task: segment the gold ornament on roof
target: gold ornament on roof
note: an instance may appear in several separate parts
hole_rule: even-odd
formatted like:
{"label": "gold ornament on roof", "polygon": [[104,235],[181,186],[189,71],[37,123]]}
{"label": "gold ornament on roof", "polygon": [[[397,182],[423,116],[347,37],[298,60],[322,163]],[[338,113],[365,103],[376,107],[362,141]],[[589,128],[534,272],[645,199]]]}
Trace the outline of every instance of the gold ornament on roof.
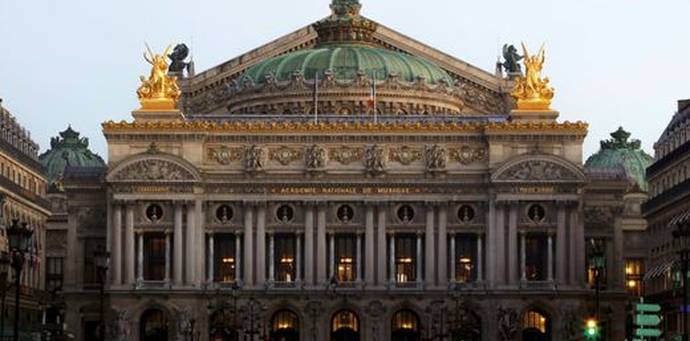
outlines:
{"label": "gold ornament on roof", "polygon": [[137,90],[137,94],[143,110],[168,111],[177,109],[177,102],[181,94],[177,81],[177,77],[168,75],[168,64],[166,57],[170,49],[169,45],[162,54],[157,54],[153,53],[147,44],[147,50],[144,54],[144,58],[152,67],[148,79],[143,76],[140,77],[142,84]]}
{"label": "gold ornament on roof", "polygon": [[554,96],[554,89],[549,86],[549,77],[542,78],[541,73],[545,59],[544,45],[541,47],[537,55],[530,55],[527,48],[523,42],[522,46],[524,53],[525,76],[517,78],[514,88],[511,94],[516,101],[518,110],[550,110],[551,101]]}

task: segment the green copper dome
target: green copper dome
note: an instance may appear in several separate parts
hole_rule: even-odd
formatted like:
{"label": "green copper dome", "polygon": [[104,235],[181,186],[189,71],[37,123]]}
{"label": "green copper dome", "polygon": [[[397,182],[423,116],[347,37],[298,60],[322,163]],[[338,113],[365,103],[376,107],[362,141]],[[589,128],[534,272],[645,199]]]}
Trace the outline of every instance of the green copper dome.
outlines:
{"label": "green copper dome", "polygon": [[436,84],[440,81],[444,81],[449,85],[455,84],[453,80],[443,69],[431,62],[421,58],[394,51],[363,45],[347,43],[334,43],[323,45],[313,49],[300,50],[263,61],[247,70],[240,80],[240,85],[250,80],[255,84],[263,84],[267,77],[273,77],[278,81],[288,81],[295,72],[301,73],[306,80],[314,80],[317,73],[322,80],[325,72],[331,72],[337,81],[354,81],[359,73],[364,73],[369,79],[373,76],[378,80],[385,80],[390,75],[397,75],[401,81],[414,82],[419,77],[423,77],[428,84]]}
{"label": "green copper dome", "polygon": [[51,138],[51,148],[39,156],[39,160],[45,168],[48,176],[51,187],[59,189],[60,185],[59,183],[62,177],[65,167],[70,166],[97,167],[104,167],[106,162],[98,155],[90,151],[88,147],[89,145],[87,138],[81,138],[79,133],[69,127],[64,131],[59,133],[60,137],[55,137]]}
{"label": "green copper dome", "polygon": [[585,168],[596,169],[624,169],[627,175],[636,182],[643,191],[647,191],[646,170],[653,162],[653,157],[641,149],[641,142],[635,139],[629,141],[630,134],[621,127],[616,132],[611,133],[612,139],[601,141],[601,149],[596,153],[589,157],[585,164]]}

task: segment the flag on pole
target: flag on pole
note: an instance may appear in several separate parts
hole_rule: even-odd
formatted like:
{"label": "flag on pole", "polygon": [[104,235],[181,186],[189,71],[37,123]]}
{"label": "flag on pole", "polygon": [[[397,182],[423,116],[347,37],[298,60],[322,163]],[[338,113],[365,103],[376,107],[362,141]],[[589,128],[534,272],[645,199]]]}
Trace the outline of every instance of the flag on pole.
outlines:
{"label": "flag on pole", "polygon": [[315,75],[314,79],[313,92],[314,112],[314,121],[317,125],[318,123],[318,85],[319,81],[318,72],[316,72]]}
{"label": "flag on pole", "polygon": [[377,96],[376,81],[375,77],[372,77],[370,96],[368,100],[368,107],[373,110],[374,119],[374,123],[377,123],[377,109],[376,111],[377,105]]}

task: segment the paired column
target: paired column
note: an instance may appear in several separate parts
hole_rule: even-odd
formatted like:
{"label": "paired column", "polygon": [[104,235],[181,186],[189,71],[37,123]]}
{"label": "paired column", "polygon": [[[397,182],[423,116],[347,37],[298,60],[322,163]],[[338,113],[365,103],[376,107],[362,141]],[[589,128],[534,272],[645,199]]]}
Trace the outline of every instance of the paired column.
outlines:
{"label": "paired column", "polygon": [[375,243],[374,222],[374,206],[371,204],[367,204],[366,208],[365,219],[365,276],[365,280],[367,284],[371,285],[375,285],[375,260],[374,247]]}
{"label": "paired column", "polygon": [[185,258],[185,281],[187,285],[191,285],[195,283],[194,261],[196,253],[195,232],[196,227],[194,203],[190,201],[186,205],[186,227],[185,250],[186,253]]}
{"label": "paired column", "polygon": [[256,217],[256,256],[255,260],[256,270],[256,284],[261,286],[265,283],[266,275],[266,249],[265,251],[266,243],[266,233],[265,229],[266,213],[266,202],[259,202]]}
{"label": "paired column", "polygon": [[174,282],[177,285],[181,285],[183,281],[182,277],[183,271],[183,243],[184,237],[182,233],[182,222],[183,218],[182,205],[179,203],[175,203],[174,208],[174,233],[173,237],[174,241],[174,256],[173,258],[174,266],[173,270]]}
{"label": "paired column", "polygon": [[563,204],[559,204],[557,212],[557,220],[556,243],[556,268],[557,282],[562,285],[567,283],[567,279],[566,252],[567,248],[566,223],[566,206]]}
{"label": "paired column", "polygon": [[126,282],[128,284],[135,284],[135,243],[134,220],[134,207],[130,205],[127,205],[125,210],[126,228],[126,254],[125,258],[126,258],[125,264]]}
{"label": "paired column", "polygon": [[326,267],[327,258],[326,251],[326,206],[322,204],[318,205],[317,214],[317,253],[316,257],[317,267],[317,284],[322,285],[326,282],[327,278]]}
{"label": "paired column", "polygon": [[438,206],[438,242],[436,247],[438,251],[436,259],[438,263],[437,270],[438,268],[438,278],[439,284],[443,287],[445,287],[447,283],[448,273],[447,236],[447,215],[448,207],[445,203]]}
{"label": "paired column", "polygon": [[330,279],[334,277],[335,275],[335,233],[330,233],[329,236],[329,274],[328,278]]}
{"label": "paired column", "polygon": [[[378,236],[377,240],[378,250],[378,254],[377,258],[378,264],[378,285],[385,285],[387,281],[386,272],[387,267],[386,254],[386,214],[387,204],[380,204],[377,209],[377,218]],[[394,271],[388,279],[394,278]],[[391,260],[394,256],[392,252],[390,255]]]}
{"label": "paired column", "polygon": [[212,283],[215,281],[214,266],[214,232],[209,232],[207,237],[208,241],[207,256],[207,276],[208,274],[207,281],[208,283]]}
{"label": "paired column", "polygon": [[361,282],[361,274],[362,254],[361,245],[362,235],[359,231],[356,235],[356,257],[355,264],[356,270],[355,268],[356,274],[356,282]]}
{"label": "paired column", "polygon": [[138,232],[138,242],[137,263],[137,281],[139,282],[143,281],[144,277],[143,270],[143,261],[144,253],[143,255],[144,233],[142,232]]}
{"label": "paired column", "polygon": [[112,257],[112,281],[114,285],[118,285],[122,284],[122,213],[121,204],[115,203],[113,206],[113,212],[112,216],[113,220],[112,227],[113,225],[112,239],[113,243],[111,251]]}
{"label": "paired column", "polygon": [[577,225],[574,212],[570,212],[569,235],[569,248],[568,246],[569,254],[569,263],[568,261],[569,268],[569,272],[570,276],[569,281],[571,285],[578,285],[577,270],[576,268],[578,264],[576,260],[577,256],[577,229]]}
{"label": "paired column", "polygon": [[505,214],[503,205],[496,206],[496,230],[495,238],[496,250],[496,270],[495,268],[496,276],[496,282],[500,284],[506,284],[506,273],[505,271],[506,267],[505,262],[506,258],[505,254],[506,250],[505,244]]}
{"label": "paired column", "polygon": [[553,235],[550,231],[547,235],[547,267],[548,265],[547,274],[547,280],[552,282],[554,278],[553,269]]}
{"label": "paired column", "polygon": [[296,240],[296,253],[295,257],[296,267],[296,276],[295,281],[297,282],[301,282],[302,280],[302,243],[301,238],[302,232],[297,232],[295,236]]}
{"label": "paired column", "polygon": [[242,234],[240,231],[236,231],[235,234],[235,276],[234,281],[236,282],[241,278],[242,272],[242,261],[241,242]]}
{"label": "paired column", "polygon": [[517,244],[518,234],[517,230],[518,216],[518,211],[519,207],[517,203],[510,204],[509,213],[509,221],[508,236],[509,240],[508,247],[508,262],[509,260],[508,271],[509,278],[508,280],[509,284],[517,284],[518,280],[518,255]]}
{"label": "paired column", "polygon": [[396,282],[395,255],[395,237],[394,233],[390,233],[389,236],[389,283],[393,286]]}
{"label": "paired column", "polygon": [[275,282],[275,237],[273,232],[269,232],[269,276],[268,280],[270,284]]}
{"label": "paired column", "polygon": [[305,281],[307,285],[314,285],[314,212],[314,206],[310,203],[305,203],[305,237],[304,244],[305,250],[304,254],[305,262],[305,268],[304,273]]}
{"label": "paired column", "polygon": [[244,270],[244,283],[248,286],[253,286],[253,275],[252,260],[254,259],[253,254],[253,222],[254,208],[252,204],[246,201],[244,204],[244,264],[243,268]]}
{"label": "paired column", "polygon": [[[424,279],[427,286],[432,286],[435,281],[435,275],[434,252],[435,248],[434,237],[434,205],[431,203],[427,203],[426,208],[426,218],[425,241],[424,263],[425,267]],[[422,250],[421,235],[418,235],[417,244],[417,259],[416,263],[417,267],[417,281],[421,283],[422,279],[421,275],[422,255],[421,248]]]}
{"label": "paired column", "polygon": [[451,283],[457,282],[456,281],[456,237],[455,233],[451,233],[449,234],[450,242],[450,276],[449,278]]}
{"label": "paired column", "polygon": [[171,243],[171,232],[167,230],[165,232],[165,282],[168,283],[171,281],[171,267],[172,263],[171,260],[172,256],[171,251],[172,244]]}
{"label": "paired column", "polygon": [[478,232],[477,237],[477,281],[481,282],[484,279],[483,274],[484,265],[483,262],[483,234]]}
{"label": "paired column", "polygon": [[526,273],[526,233],[522,231],[520,233],[520,268],[521,278],[522,282],[527,280]]}
{"label": "paired column", "polygon": [[488,227],[487,244],[487,270],[488,268],[487,278],[491,285],[495,285],[496,261],[496,220],[495,214],[496,210],[493,198],[489,203],[489,208],[487,216]]}

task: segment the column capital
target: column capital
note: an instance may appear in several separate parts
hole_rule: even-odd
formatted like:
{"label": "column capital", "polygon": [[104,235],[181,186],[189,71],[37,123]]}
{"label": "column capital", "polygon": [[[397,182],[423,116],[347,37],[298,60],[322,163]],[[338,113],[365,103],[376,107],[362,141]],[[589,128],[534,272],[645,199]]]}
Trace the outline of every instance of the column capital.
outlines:
{"label": "column capital", "polygon": [[304,234],[304,231],[300,230],[296,231],[295,230],[295,235],[298,237]]}
{"label": "column capital", "polygon": [[424,236],[425,232],[423,231],[416,231],[416,236],[419,238],[423,236]]}

